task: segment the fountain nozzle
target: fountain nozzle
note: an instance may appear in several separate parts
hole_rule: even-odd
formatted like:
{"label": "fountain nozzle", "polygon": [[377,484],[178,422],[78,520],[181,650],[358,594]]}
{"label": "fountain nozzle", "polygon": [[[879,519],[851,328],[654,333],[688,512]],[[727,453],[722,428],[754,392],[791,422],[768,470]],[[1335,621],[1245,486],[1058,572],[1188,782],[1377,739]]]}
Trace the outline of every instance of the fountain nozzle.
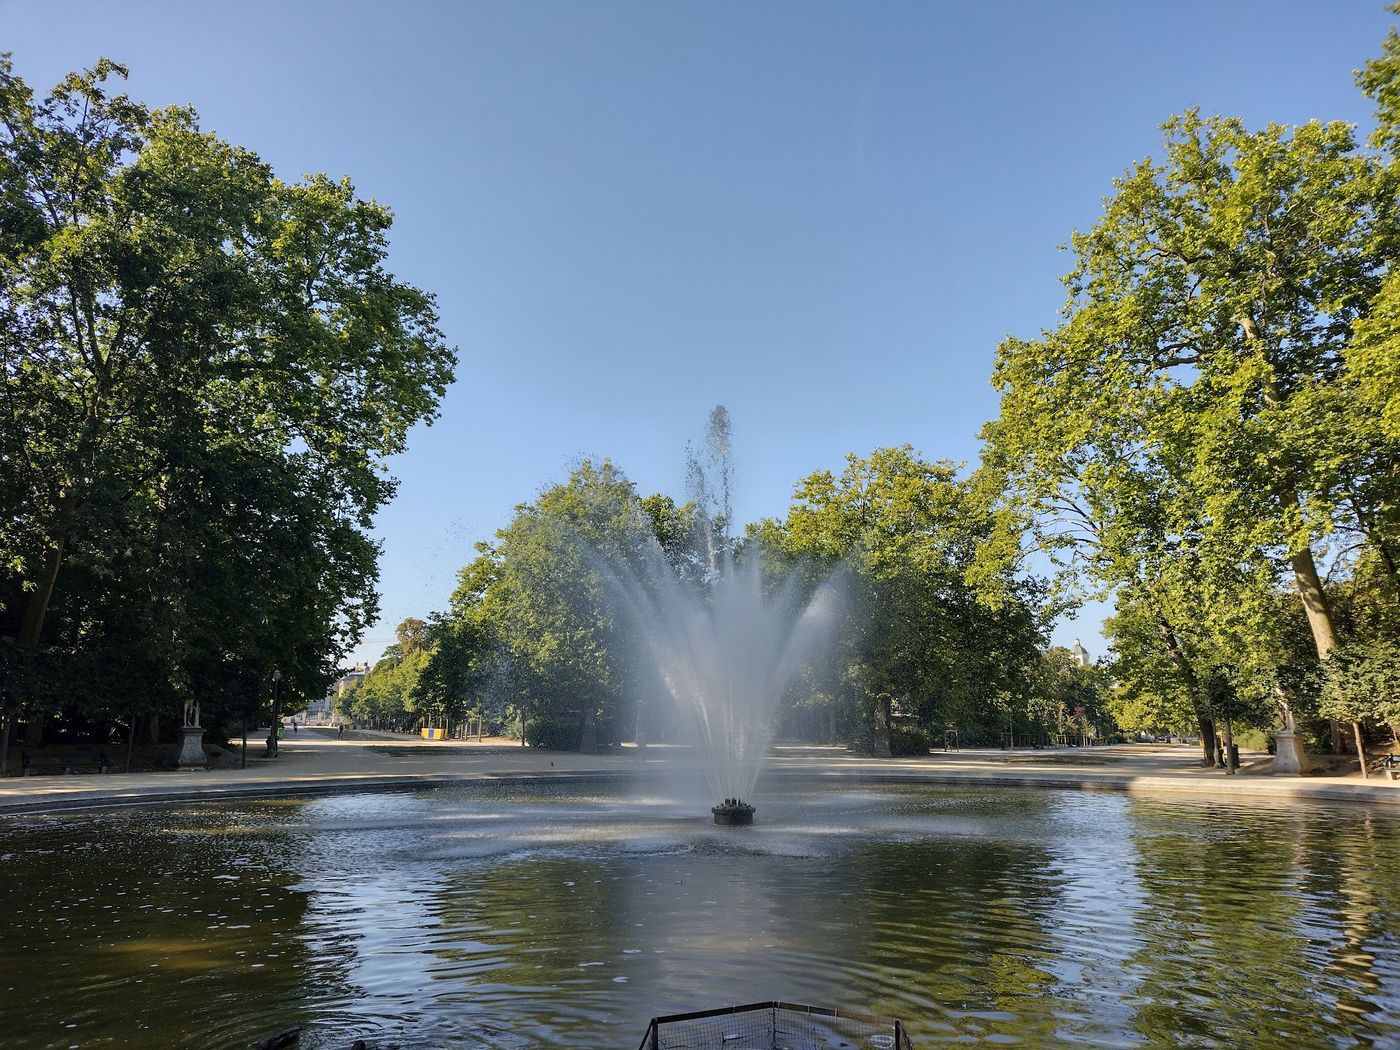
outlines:
{"label": "fountain nozzle", "polygon": [[754,806],[736,797],[726,799],[719,805],[712,807],[711,811],[716,825],[727,826],[744,826],[751,825],[756,811]]}

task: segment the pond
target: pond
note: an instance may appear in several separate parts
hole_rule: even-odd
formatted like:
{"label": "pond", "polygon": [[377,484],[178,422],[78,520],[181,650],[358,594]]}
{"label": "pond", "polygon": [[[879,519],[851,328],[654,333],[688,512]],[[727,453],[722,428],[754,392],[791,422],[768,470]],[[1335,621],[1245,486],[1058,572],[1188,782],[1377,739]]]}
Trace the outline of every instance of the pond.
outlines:
{"label": "pond", "polygon": [[6,1047],[198,1046],[243,1048],[274,1032],[302,1024],[304,1047],[348,1048],[357,1037],[375,1046],[636,1047],[650,1016],[773,998],[903,1017],[918,1048],[974,1044],[1038,1047],[1237,1047],[1400,1046],[1400,814],[1356,806],[1157,801],[1117,794],[774,782],[759,797],[758,824],[750,829],[715,829],[701,807],[680,805],[648,787],[572,783],[216,803],[0,821],[0,1039]]}

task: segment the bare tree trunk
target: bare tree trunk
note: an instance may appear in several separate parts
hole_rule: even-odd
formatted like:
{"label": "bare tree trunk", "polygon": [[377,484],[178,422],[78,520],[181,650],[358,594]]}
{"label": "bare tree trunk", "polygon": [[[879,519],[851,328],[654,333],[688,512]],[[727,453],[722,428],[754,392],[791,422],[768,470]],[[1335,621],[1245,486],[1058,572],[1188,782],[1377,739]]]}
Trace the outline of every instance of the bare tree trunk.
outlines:
{"label": "bare tree trunk", "polygon": [[1359,722],[1353,722],[1352,725],[1354,733],[1356,749],[1358,756],[1362,778],[1366,780],[1369,776],[1366,764],[1366,756],[1361,729]]}
{"label": "bare tree trunk", "polygon": [[1216,765],[1217,737],[1216,728],[1213,720],[1203,715],[1198,714],[1197,719],[1201,734],[1202,758],[1201,764],[1206,767],[1212,767]]}
{"label": "bare tree trunk", "polygon": [[[1314,639],[1316,650],[1320,660],[1325,661],[1337,643],[1335,628],[1329,603],[1310,549],[1306,549],[1290,559],[1298,589]],[[1329,719],[1333,752],[1339,754],[1344,751],[1341,723],[1337,718]]]}
{"label": "bare tree trunk", "polygon": [[1311,552],[1306,548],[1289,559],[1314,639],[1319,658],[1325,659],[1336,644],[1336,634],[1329,603]]}
{"label": "bare tree trunk", "polygon": [[1230,718],[1224,718],[1223,723],[1225,766],[1227,775],[1235,775],[1236,770],[1232,737],[1232,727]]}
{"label": "bare tree trunk", "polygon": [[30,747],[37,747],[42,746],[45,726],[45,715],[41,713],[30,714],[26,721],[25,746]]}
{"label": "bare tree trunk", "polygon": [[8,715],[0,716],[0,776],[8,776],[9,768],[9,747],[12,721],[12,717]]}
{"label": "bare tree trunk", "polygon": [[1215,766],[1216,736],[1214,720],[1202,705],[1200,683],[1171,624],[1160,611],[1157,618],[1159,629],[1173,664],[1189,692],[1193,711],[1201,732],[1202,766],[1209,768]]}

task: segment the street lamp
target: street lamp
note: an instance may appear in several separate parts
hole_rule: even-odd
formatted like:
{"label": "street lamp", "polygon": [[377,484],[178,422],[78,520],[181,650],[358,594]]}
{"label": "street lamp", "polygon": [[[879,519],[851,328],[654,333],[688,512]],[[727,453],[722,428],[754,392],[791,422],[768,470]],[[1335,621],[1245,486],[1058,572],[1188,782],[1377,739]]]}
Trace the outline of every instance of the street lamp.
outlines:
{"label": "street lamp", "polygon": [[273,694],[272,726],[267,743],[267,752],[269,757],[277,757],[278,751],[278,732],[280,725],[280,705],[279,684],[282,676],[279,668],[274,668],[271,676],[273,684]]}

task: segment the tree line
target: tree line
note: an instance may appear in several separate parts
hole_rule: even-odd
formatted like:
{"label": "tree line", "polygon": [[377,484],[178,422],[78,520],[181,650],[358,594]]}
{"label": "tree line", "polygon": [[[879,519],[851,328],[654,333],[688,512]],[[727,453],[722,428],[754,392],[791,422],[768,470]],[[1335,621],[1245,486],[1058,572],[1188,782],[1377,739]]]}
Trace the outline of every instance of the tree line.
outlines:
{"label": "tree line", "polygon": [[[984,744],[1190,730],[1211,764],[1237,729],[1266,729],[1285,768],[1307,762],[1304,753],[1387,742],[1400,724],[1400,176],[1400,37],[1393,29],[1357,80],[1377,109],[1369,141],[1341,121],[1266,126],[1190,111],[1166,123],[1161,154],[1130,165],[1092,226],[1071,236],[1065,307],[1054,328],[1001,342],[991,379],[1001,399],[972,470],[896,446],[799,479],[786,516],[739,525],[723,501],[640,493],[610,461],[588,461],[525,504],[464,568],[447,609],[401,626],[397,642],[345,703],[350,718],[400,728],[476,715],[546,746],[586,748],[676,731],[648,699],[658,685],[610,591],[596,552],[636,568],[658,564],[703,592],[706,549],[721,541],[777,579],[846,574],[842,628],[823,666],[783,700],[783,732],[884,752],[923,748],[949,731]],[[188,107],[152,111],[107,88],[124,70],[105,60],[38,100],[4,61],[0,66],[0,330],[6,422],[0,440],[0,700],[7,725],[110,723],[201,706],[210,723],[254,716],[278,668],[292,698],[317,696],[378,610],[372,516],[394,490],[382,466],[416,421],[432,419],[455,365],[429,296],[386,271],[388,211],[324,175],[284,183],[254,154],[202,131]],[[1107,658],[1087,668],[1045,644],[1050,623],[1088,596],[1112,599]]]}
{"label": "tree line", "polygon": [[[1050,610],[1042,581],[1007,571],[973,570],[992,509],[978,496],[978,478],[960,477],[955,463],[926,461],[907,446],[850,457],[843,472],[817,471],[798,482],[788,517],[751,523],[732,543],[736,560],[759,559],[774,587],[796,574],[811,588],[839,568],[844,582],[832,652],[783,698],[780,731],[804,739],[848,743],[878,754],[922,752],[954,730],[960,743],[1105,738],[1114,732],[1104,672],[1076,664],[1065,650],[1043,651]],[[612,564],[636,573],[668,571],[703,594],[708,564],[706,549],[729,525],[697,500],[642,494],[610,461],[583,461],[564,482],[543,488],[462,570],[448,609],[427,620],[405,620],[394,643],[361,684],[341,698],[341,715],[361,724],[400,729],[481,719],[534,745],[589,749],[629,740],[684,739],[684,729],[661,701],[662,686],[608,580]]]}
{"label": "tree line", "polygon": [[[1069,239],[1074,260],[1060,323],[1035,338],[1009,337],[999,346],[992,380],[1001,395],[999,415],[984,426],[982,458],[969,477],[903,449],[884,449],[799,482],[788,518],[752,524],[743,538],[795,572],[851,562],[858,612],[846,626],[838,684],[811,690],[788,709],[787,720],[884,748],[899,711],[928,731],[954,725],[978,738],[1060,728],[1058,711],[1096,712],[1106,731],[1199,734],[1204,764],[1218,763],[1236,728],[1267,729],[1281,769],[1306,767],[1305,751],[1357,750],[1364,771],[1367,742],[1393,741],[1400,719],[1400,279],[1393,262],[1400,247],[1400,36],[1393,30],[1357,82],[1378,107],[1369,143],[1342,121],[1249,129],[1242,120],[1190,111],[1165,123],[1162,156],[1136,162],[1118,179],[1097,223]],[[465,638],[461,651],[495,655],[455,665],[461,684],[470,665],[489,680],[541,673],[520,709],[564,703],[567,718],[616,720],[602,622],[564,630],[532,607],[530,561],[550,557],[525,534],[566,492],[590,483],[587,469],[527,506],[470,567],[434,633]],[[1077,670],[1038,646],[1049,621],[1089,595],[1113,599],[1104,667]],[[573,665],[598,693],[588,702],[555,663],[571,649],[589,655]],[[426,657],[435,674],[421,692],[447,702],[452,678]]]}

